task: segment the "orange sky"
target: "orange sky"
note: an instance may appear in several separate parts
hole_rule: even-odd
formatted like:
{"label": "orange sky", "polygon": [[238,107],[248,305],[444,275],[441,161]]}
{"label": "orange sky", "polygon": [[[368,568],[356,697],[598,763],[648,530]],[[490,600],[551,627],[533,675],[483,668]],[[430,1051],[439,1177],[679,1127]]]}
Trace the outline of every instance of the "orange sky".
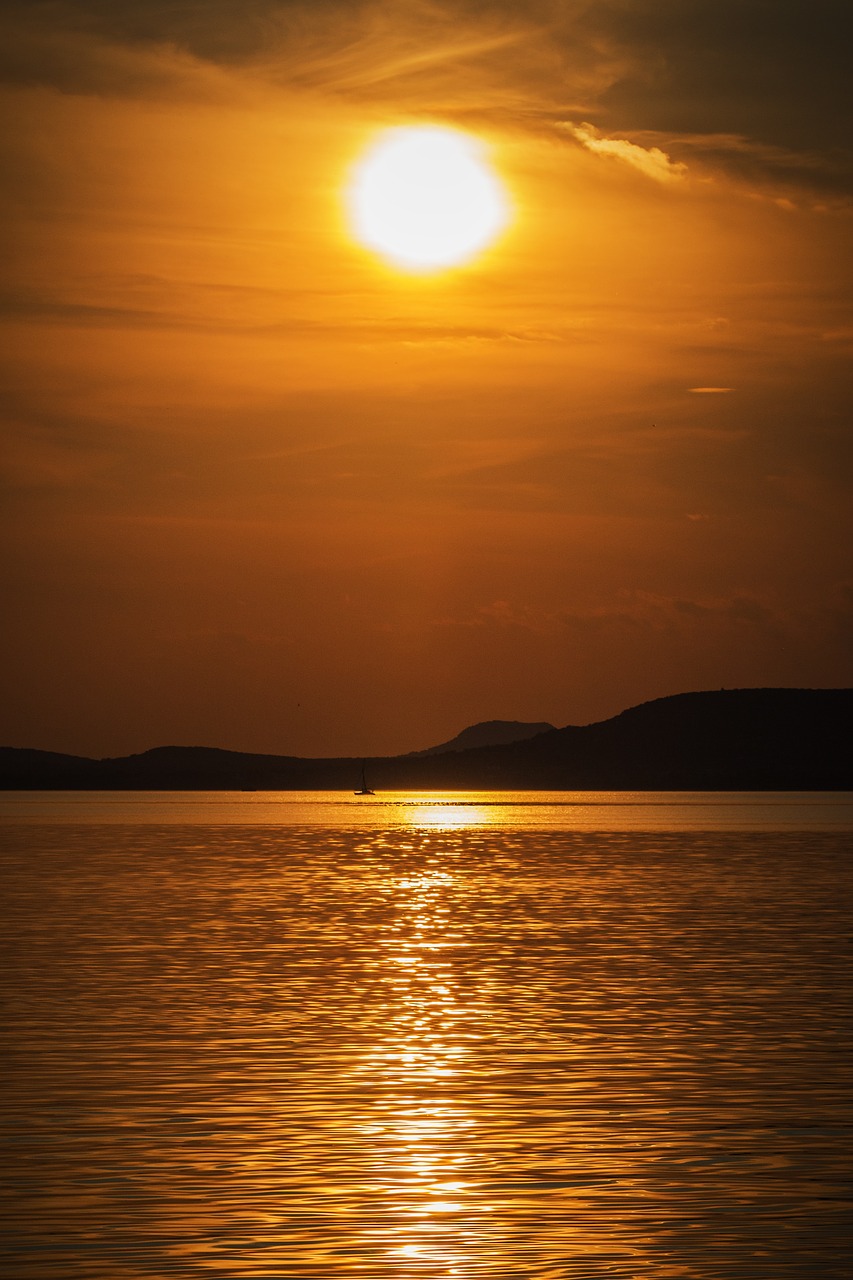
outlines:
{"label": "orange sky", "polygon": [[[778,6],[770,33],[759,0],[531,5],[522,21],[510,4],[138,3],[60,2],[4,6],[2,221],[7,254],[2,294],[5,649],[2,742],[102,756],[174,742],[307,755],[391,753],[423,747],[490,717],[581,724],[665,693],[721,686],[850,684],[852,579],[849,552],[850,172],[844,104],[844,9],[834,4]],[[468,130],[482,140],[510,195],[512,225],[492,248],[462,267],[428,276],[402,274],[354,242],[344,215],[348,174],[382,127],[429,122]]]}

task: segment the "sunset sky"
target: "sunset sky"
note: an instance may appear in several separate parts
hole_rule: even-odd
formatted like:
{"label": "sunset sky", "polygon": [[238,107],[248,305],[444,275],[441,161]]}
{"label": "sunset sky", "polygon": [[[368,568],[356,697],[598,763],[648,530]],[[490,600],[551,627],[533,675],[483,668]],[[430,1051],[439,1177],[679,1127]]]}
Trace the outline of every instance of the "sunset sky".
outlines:
{"label": "sunset sky", "polygon": [[[849,92],[850,6],[840,0],[557,0],[358,4],[321,0],[8,0],[2,5],[3,191],[3,680],[0,743],[105,757],[177,743],[299,755],[377,755],[425,747],[491,717],[583,724],[653,697],[692,689],[765,685],[830,686],[851,684],[853,577],[850,560],[851,170]],[[506,194],[508,223],[486,250],[448,270],[407,272],[357,241],[347,203],[360,160],[386,128],[439,125],[472,135]]]}

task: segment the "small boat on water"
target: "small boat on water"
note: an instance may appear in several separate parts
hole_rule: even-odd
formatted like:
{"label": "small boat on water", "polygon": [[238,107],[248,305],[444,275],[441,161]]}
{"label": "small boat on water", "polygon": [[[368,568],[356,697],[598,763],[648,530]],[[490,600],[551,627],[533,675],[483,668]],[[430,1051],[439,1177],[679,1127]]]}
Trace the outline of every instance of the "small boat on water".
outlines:
{"label": "small boat on water", "polygon": [[353,793],[356,795],[373,795],[376,793],[367,785],[366,776],[366,772],[364,762],[361,769],[361,787]]}

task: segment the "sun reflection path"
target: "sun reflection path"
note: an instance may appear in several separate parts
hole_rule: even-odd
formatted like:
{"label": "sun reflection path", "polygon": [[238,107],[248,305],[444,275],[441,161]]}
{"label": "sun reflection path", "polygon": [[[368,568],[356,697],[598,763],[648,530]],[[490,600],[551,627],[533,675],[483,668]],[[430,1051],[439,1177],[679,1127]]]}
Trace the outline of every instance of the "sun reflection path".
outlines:
{"label": "sun reflection path", "polygon": [[468,803],[455,803],[451,801],[429,802],[416,801],[407,809],[406,818],[411,827],[427,827],[443,831],[450,831],[490,825],[495,819],[486,808]]}
{"label": "sun reflection path", "polygon": [[[476,1147],[476,1120],[469,1107],[460,1101],[457,1079],[464,1072],[471,1049],[454,1033],[465,1012],[452,963],[446,958],[448,898],[458,887],[456,874],[441,867],[393,877],[397,911],[394,930],[377,962],[394,994],[388,1003],[389,1021],[385,1034],[373,1044],[363,1065],[374,1083],[372,1114],[373,1175],[384,1199],[384,1255],[419,1274],[450,1276],[463,1274],[479,1235],[475,1222],[488,1210],[471,1175]],[[413,825],[436,825],[446,830],[480,821],[477,814],[455,806],[424,806],[413,813]]]}

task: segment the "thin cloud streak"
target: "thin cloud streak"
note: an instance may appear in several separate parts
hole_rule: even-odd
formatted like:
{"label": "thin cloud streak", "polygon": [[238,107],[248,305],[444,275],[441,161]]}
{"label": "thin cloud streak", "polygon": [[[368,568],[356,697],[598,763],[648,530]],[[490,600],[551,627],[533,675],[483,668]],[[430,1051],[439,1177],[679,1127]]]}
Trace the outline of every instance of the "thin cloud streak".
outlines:
{"label": "thin cloud streak", "polygon": [[584,148],[596,155],[619,161],[637,170],[653,180],[664,183],[680,182],[686,177],[687,167],[684,163],[672,161],[669,156],[658,147],[645,148],[625,139],[603,137],[594,126],[587,124],[576,126],[567,121],[565,128]]}

